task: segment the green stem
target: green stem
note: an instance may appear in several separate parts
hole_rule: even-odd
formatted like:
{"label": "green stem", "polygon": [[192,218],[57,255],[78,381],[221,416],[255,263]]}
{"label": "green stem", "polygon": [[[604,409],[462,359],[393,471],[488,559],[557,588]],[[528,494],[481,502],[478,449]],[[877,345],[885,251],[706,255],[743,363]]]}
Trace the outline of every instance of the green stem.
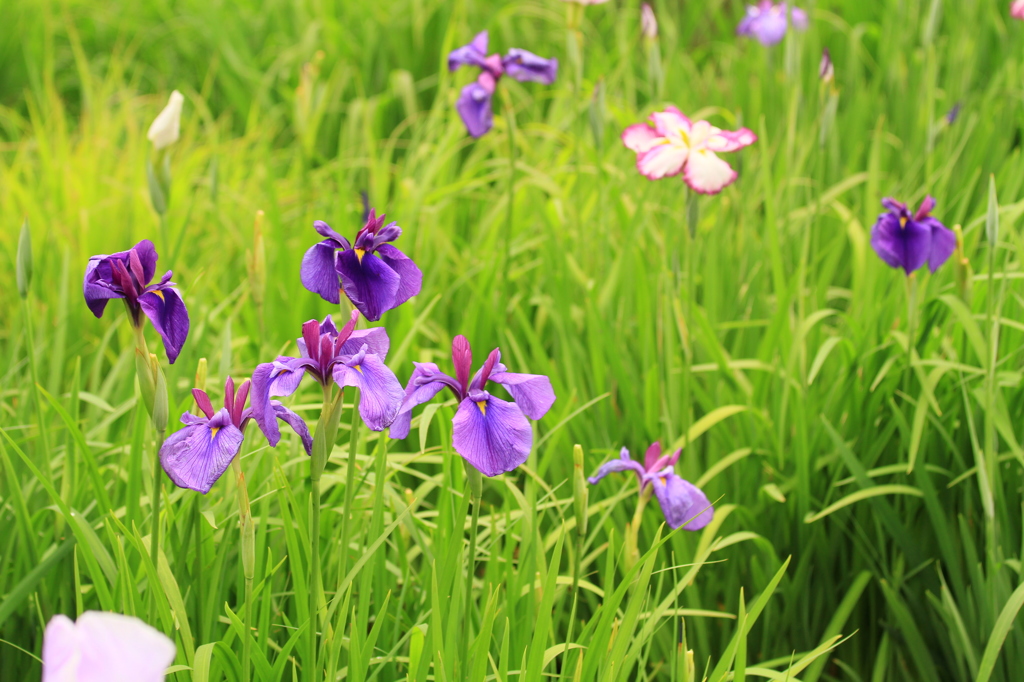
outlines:
{"label": "green stem", "polygon": [[915,273],[911,273],[906,277],[907,289],[908,330],[907,365],[907,370],[904,376],[903,390],[908,397],[910,392],[913,372],[913,357],[915,345],[916,328],[917,286],[917,277]]}
{"label": "green stem", "polygon": [[195,545],[195,560],[193,574],[193,581],[195,585],[196,601],[195,626],[195,637],[198,642],[203,642],[202,617],[204,600],[203,573],[204,568],[202,538],[202,523],[200,507],[202,496],[194,495],[193,529]]}
{"label": "green stem", "polygon": [[[162,491],[161,466],[159,456],[159,448],[164,440],[165,431],[156,431],[156,438],[154,442],[152,508],[151,539],[151,558],[154,568],[159,572],[160,533],[161,535],[160,518]],[[150,623],[156,623],[156,585],[151,585],[149,591],[149,617]]]}
{"label": "green stem", "polygon": [[[472,591],[476,562],[477,527],[479,520],[479,511],[481,499],[473,490],[472,499],[472,508],[471,523],[469,531],[469,553],[467,557],[467,569],[465,595],[464,626],[464,645],[468,648],[472,635]],[[475,487],[470,483],[470,488]],[[467,468],[472,465],[467,464]]]}
{"label": "green stem", "polygon": [[683,433],[686,439],[683,447],[689,447],[689,432],[693,415],[691,390],[694,334],[693,336],[693,316],[692,312],[696,296],[696,288],[694,278],[694,264],[695,234],[697,219],[697,194],[686,189],[686,226],[684,230],[685,272],[684,320],[688,338],[686,340],[683,357]]}
{"label": "green stem", "polygon": [[350,519],[354,495],[356,467],[356,453],[358,428],[360,418],[356,402],[358,394],[354,392],[353,397],[351,426],[350,431],[349,454],[347,463],[345,497],[344,511],[341,521],[342,526],[341,535],[341,573],[342,579],[347,573],[348,568],[347,564],[350,538]]}
{"label": "green stem", "polygon": [[310,547],[309,620],[310,624],[309,639],[309,660],[308,679],[315,681],[319,678],[317,663],[318,651],[317,629],[319,622],[319,606],[322,577],[320,563],[320,554],[321,526],[320,522],[321,506],[321,496],[320,479],[333,445],[335,429],[330,428],[335,405],[331,395],[332,389],[330,384],[326,384],[322,386],[323,402],[321,414],[314,440],[310,474],[311,486],[310,529]]}
{"label": "green stem", "polygon": [[243,682],[249,682],[251,675],[252,610],[252,585],[254,577],[255,555],[255,543],[254,530],[246,481],[238,456],[231,463],[232,470],[236,477],[237,487],[237,498],[239,507],[240,543],[243,572],[245,584],[243,653],[242,665],[243,669]]}

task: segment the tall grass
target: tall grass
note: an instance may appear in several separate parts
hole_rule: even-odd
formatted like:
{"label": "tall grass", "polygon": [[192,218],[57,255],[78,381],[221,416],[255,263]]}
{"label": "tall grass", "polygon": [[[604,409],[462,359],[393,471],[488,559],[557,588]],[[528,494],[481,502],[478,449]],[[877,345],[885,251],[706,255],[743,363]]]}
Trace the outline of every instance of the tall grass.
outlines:
{"label": "tall grass", "polygon": [[[469,512],[463,464],[450,448],[452,403],[422,412],[408,440],[395,444],[345,426],[323,479],[321,656],[333,680],[623,679],[1014,680],[1024,665],[1024,635],[1014,624],[1022,599],[1022,305],[1022,25],[1011,22],[1003,2],[927,0],[835,0],[813,3],[811,29],[770,50],[734,37],[741,3],[657,1],[661,81],[639,38],[639,1],[588,7],[578,33],[568,29],[566,4],[552,0],[331,2],[6,0],[0,54],[0,427],[0,680],[38,679],[41,630],[52,614],[102,608],[146,617],[149,594],[157,595],[156,626],[177,639],[177,680],[240,680],[243,590],[232,476],[205,497],[165,485],[162,560],[152,565],[148,543],[153,435],[134,384],[132,336],[113,309],[96,321],[82,303],[79,285],[86,258],[151,238],[182,288],[194,325],[184,352],[168,373],[174,415],[188,407],[196,363],[207,357],[212,388],[290,346],[303,321],[335,311],[299,285],[298,266],[319,218],[348,234],[358,227],[361,189],[405,229],[401,245],[424,269],[423,294],[385,317],[392,345],[389,363],[404,381],[414,360],[445,362],[452,335],[463,333],[480,350],[499,345],[510,370],[550,374],[559,400],[537,427],[535,452],[518,473],[486,481],[476,538],[475,574],[466,582]],[[306,459],[296,438],[268,449],[250,432],[242,457],[256,524],[254,680],[313,679],[301,666],[309,637],[309,494]],[[686,199],[679,181],[647,182],[617,140],[620,130],[668,101],[726,127],[750,126],[760,141],[734,157],[741,179],[721,195],[699,199],[695,240],[685,241]],[[629,569],[623,539],[636,502],[633,481],[608,479],[590,491],[587,535],[577,544],[571,484],[573,443],[583,444],[588,474],[625,444],[636,454],[655,440],[685,448],[679,471],[717,502],[715,521],[701,533],[666,532],[655,507],[647,510],[640,536],[641,560]],[[935,195],[942,222],[961,225],[974,274],[969,292],[957,287],[955,264],[919,274],[911,327],[903,276],[876,259],[867,241],[883,195],[915,203]],[[476,142],[467,137],[452,105],[468,75],[447,73],[444,55],[485,27],[496,51],[516,46],[562,60],[562,78],[551,88],[502,80],[494,132]],[[165,242],[146,192],[147,126],[174,87],[188,96],[182,140],[173,148],[174,183]],[[28,217],[36,274],[26,306],[18,300],[14,266],[19,229]],[[817,80],[818,57],[827,45],[836,64],[839,106],[833,127],[819,135],[826,98]],[[267,246],[265,303],[256,307],[248,267],[258,209]],[[516,125],[513,223],[508,231],[509,111]],[[319,397],[307,386],[290,404],[314,424]],[[340,546],[341,517],[352,493],[353,532],[347,549]],[[692,406],[684,400],[685,357],[692,351]],[[356,485],[345,484],[350,438],[355,440]],[[985,240],[988,214],[999,220],[997,243]]]}

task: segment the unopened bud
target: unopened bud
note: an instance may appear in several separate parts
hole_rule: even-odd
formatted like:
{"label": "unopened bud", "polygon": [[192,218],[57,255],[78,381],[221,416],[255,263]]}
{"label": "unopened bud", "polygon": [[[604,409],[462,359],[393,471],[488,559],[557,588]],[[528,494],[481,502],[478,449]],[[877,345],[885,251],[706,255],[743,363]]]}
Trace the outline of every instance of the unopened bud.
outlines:
{"label": "unopened bud", "polygon": [[999,233],[999,221],[998,202],[994,175],[990,175],[987,212],[986,221],[986,237],[990,247],[994,249],[997,245]]}
{"label": "unopened bud", "polygon": [[28,219],[25,217],[19,238],[17,250],[16,265],[16,278],[19,295],[23,299],[27,298],[32,276],[32,259],[31,238]]}
{"label": "unopened bud", "polygon": [[653,10],[649,3],[644,2],[641,8],[641,32],[644,38],[648,40],[655,40],[658,36],[658,23]]}
{"label": "unopened bud", "polygon": [[831,85],[834,81],[835,77],[834,66],[828,48],[824,48],[819,67],[819,78],[823,83]]}
{"label": "unopened bud", "polygon": [[158,363],[155,355],[150,355],[153,375],[155,376],[154,393],[154,399],[152,415],[153,424],[158,433],[162,434],[166,432],[169,419],[169,402],[165,376]]}
{"label": "unopened bud", "polygon": [[581,537],[586,536],[588,517],[587,513],[589,489],[585,474],[584,452],[581,445],[575,444],[573,452],[573,483],[574,505],[577,533]]}
{"label": "unopened bud", "polygon": [[482,492],[483,486],[482,479],[482,475],[474,466],[470,465],[466,467],[466,472],[471,495],[474,505],[478,504],[482,497]]}
{"label": "unopened bud", "polygon": [[152,417],[154,416],[154,408],[156,389],[156,377],[150,361],[150,355],[143,349],[137,347],[135,355],[136,369],[141,395],[148,414]]}
{"label": "unopened bud", "polygon": [[208,370],[207,358],[200,358],[197,365],[194,384],[194,388],[205,391],[207,382]]}
{"label": "unopened bud", "polygon": [[972,292],[973,270],[969,259],[966,254],[962,229],[959,224],[954,227],[954,232],[956,236],[956,250],[954,254],[954,270],[957,284],[958,292],[964,302],[970,305]]}

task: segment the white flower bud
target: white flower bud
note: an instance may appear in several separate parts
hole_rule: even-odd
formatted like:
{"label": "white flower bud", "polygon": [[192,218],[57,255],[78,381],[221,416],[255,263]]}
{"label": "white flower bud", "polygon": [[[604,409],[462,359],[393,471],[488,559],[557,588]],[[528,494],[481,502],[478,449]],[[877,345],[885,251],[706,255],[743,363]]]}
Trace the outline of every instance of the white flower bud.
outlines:
{"label": "white flower bud", "polygon": [[147,136],[157,150],[163,149],[177,141],[180,135],[180,121],[184,98],[180,92],[176,90],[171,93],[169,102],[152,123],[148,131]]}

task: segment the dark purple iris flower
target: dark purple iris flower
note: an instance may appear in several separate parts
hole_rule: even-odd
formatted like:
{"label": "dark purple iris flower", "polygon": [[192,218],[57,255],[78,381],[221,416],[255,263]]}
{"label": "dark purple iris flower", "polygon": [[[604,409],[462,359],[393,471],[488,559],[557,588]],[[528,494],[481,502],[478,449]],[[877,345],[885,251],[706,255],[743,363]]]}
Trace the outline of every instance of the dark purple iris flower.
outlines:
{"label": "dark purple iris flower", "polygon": [[714,510],[705,494],[696,486],[675,474],[673,468],[681,453],[681,449],[670,455],[662,455],[660,442],[656,442],[648,448],[643,465],[631,459],[629,451],[623,446],[619,458],[611,460],[602,465],[595,476],[587,479],[593,485],[612,472],[632,471],[637,475],[642,495],[648,486],[652,486],[668,524],[673,529],[685,525],[686,530],[696,531],[705,527],[713,518]]}
{"label": "dark purple iris flower", "polygon": [[142,314],[148,317],[163,341],[169,363],[174,364],[189,333],[189,316],[181,297],[171,280],[172,272],[167,271],[157,283],[150,284],[155,274],[158,257],[152,241],[142,240],[128,251],[91,257],[86,267],[83,288],[87,305],[97,318],[101,318],[109,299],[123,299],[129,312],[133,326],[138,327],[142,324]]}
{"label": "dark purple iris flower", "polygon": [[326,238],[309,249],[304,256],[301,268],[301,281],[306,288],[332,303],[339,304],[341,290],[368,320],[378,321],[383,313],[400,305],[421,291],[422,274],[418,266],[401,251],[389,243],[397,239],[403,231],[395,222],[384,225],[384,215],[377,217],[374,209],[370,209],[365,225],[357,234],[354,247],[324,221],[315,221],[314,226],[317,232]]}
{"label": "dark purple iris flower", "polygon": [[483,70],[476,81],[463,87],[456,107],[470,135],[478,139],[493,127],[492,99],[498,81],[505,74],[520,82],[538,82],[549,86],[557,77],[558,59],[545,59],[523,49],[513,48],[503,57],[497,54],[488,55],[488,31],[483,31],[476,35],[471,43],[451,52],[448,59],[449,68],[452,72],[463,66],[475,66]]}
{"label": "dark purple iris flower", "polygon": [[390,342],[384,327],[355,331],[358,311],[353,311],[350,320],[339,333],[329,315],[322,324],[312,319],[302,326],[302,338],[298,339],[300,358],[279,357],[273,362],[259,365],[253,375],[252,401],[253,415],[272,446],[276,446],[280,439],[280,434],[272,408],[271,396],[288,396],[295,392],[304,376],[309,373],[323,386],[330,386],[332,382],[341,387],[350,386],[360,389],[360,414],[365,424],[374,431],[381,431],[393,422],[403,399],[402,387],[392,371],[384,363]]}
{"label": "dark purple iris flower", "polygon": [[[164,470],[176,485],[206,494],[227,469],[240,450],[247,424],[253,416],[253,409],[244,407],[250,391],[250,380],[243,381],[236,394],[233,378],[228,377],[225,387],[224,407],[215,412],[208,395],[200,389],[193,389],[193,396],[204,416],[196,416],[186,412],[180,419],[187,426],[171,435],[161,447],[159,457]],[[312,440],[307,426],[303,419],[277,401],[269,401],[275,418],[285,421],[300,436],[307,454],[311,452]]]}
{"label": "dark purple iris flower", "polygon": [[952,254],[956,248],[955,233],[929,214],[937,202],[928,195],[915,213],[911,214],[906,205],[891,198],[883,199],[882,204],[889,211],[881,214],[871,232],[871,245],[881,259],[894,268],[903,268],[908,275],[927,263],[931,272],[935,272]]}
{"label": "dark purple iris flower", "polygon": [[[435,363],[414,363],[416,367],[405,390],[405,399],[390,431],[391,437],[400,439],[409,436],[412,408],[431,400],[445,387],[450,388],[459,400],[459,407],[453,421],[453,445],[456,451],[485,476],[493,476],[514,470],[527,460],[532,446],[532,429],[526,418],[537,420],[544,416],[556,400],[548,376],[510,373],[500,362],[500,349],[493,349],[481,369],[470,379],[472,356],[470,345],[464,336],[459,335],[453,340],[452,355],[456,379],[441,372]],[[504,385],[515,402],[510,402],[494,397],[485,390],[488,381]]]}

